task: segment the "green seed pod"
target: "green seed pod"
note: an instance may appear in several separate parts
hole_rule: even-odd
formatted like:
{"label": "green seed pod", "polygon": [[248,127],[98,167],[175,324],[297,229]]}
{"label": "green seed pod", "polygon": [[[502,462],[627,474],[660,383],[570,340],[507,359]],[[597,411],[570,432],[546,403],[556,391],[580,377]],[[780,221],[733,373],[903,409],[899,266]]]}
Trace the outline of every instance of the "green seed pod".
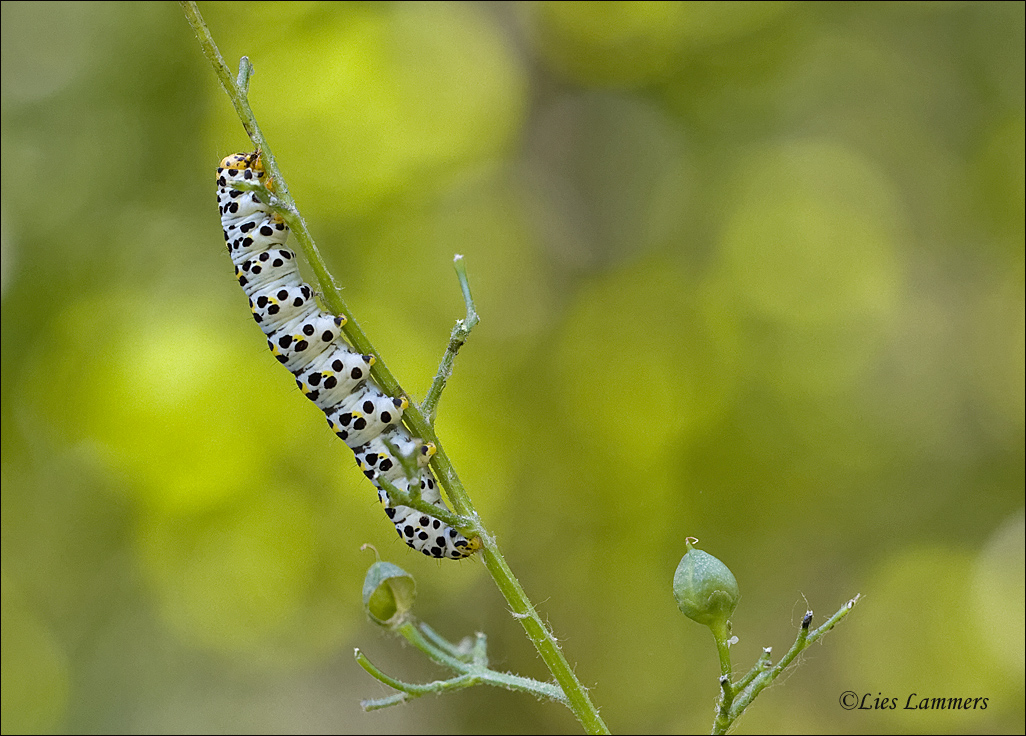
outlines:
{"label": "green seed pod", "polygon": [[719,560],[706,552],[693,548],[690,537],[687,542],[688,550],[682,558],[675,572],[673,582],[673,593],[680,609],[686,616],[696,622],[710,627],[715,635],[725,637],[729,631],[729,618],[736,607],[740,594],[736,579],[727,567]]}
{"label": "green seed pod", "polygon": [[394,628],[404,621],[413,604],[416,595],[414,578],[408,573],[392,563],[378,561],[369,568],[363,587],[363,602],[365,610],[370,618],[377,623],[388,628]]}

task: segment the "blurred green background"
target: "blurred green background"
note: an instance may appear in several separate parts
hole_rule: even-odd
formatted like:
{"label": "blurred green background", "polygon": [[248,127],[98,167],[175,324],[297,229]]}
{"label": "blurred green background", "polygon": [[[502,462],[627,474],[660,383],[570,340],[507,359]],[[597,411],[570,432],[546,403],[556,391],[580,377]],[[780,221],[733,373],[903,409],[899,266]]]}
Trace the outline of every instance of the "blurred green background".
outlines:
{"label": "blurred green background", "polygon": [[[292,189],[356,315],[406,389],[422,397],[463,305],[450,261],[464,253],[482,320],[462,353],[441,407],[439,433],[483,515],[614,732],[707,731],[719,674],[711,636],[678,614],[669,585],[688,534],[733,569],[744,596],[734,618],[736,668],[747,669],[766,645],[783,654],[809,606],[820,621],[858,591],[865,600],[781,685],[763,693],[737,732],[1023,732],[1024,722],[1024,4],[1020,3],[601,3],[559,4],[200,4],[229,65],[248,54],[257,68],[250,97]],[[543,679],[548,675],[479,562],[436,563],[400,543],[346,449],[265,348],[224,252],[212,183],[218,160],[250,145],[176,3],[2,3],[2,721],[3,732],[579,732],[568,710],[485,688],[364,715],[357,701],[387,692],[352,661],[355,645],[388,672],[421,682],[443,673],[366,622],[359,601],[369,542],[419,579],[418,614],[451,638],[485,630],[496,667]],[[885,697],[989,697],[985,712],[844,711],[837,702],[843,690]]]}

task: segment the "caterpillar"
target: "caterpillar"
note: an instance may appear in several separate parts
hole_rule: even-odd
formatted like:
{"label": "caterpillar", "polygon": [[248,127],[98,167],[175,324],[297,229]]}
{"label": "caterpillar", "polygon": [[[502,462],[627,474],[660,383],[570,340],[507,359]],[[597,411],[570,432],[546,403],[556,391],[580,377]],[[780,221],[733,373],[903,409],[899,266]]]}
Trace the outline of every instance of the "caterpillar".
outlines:
{"label": "caterpillar", "polygon": [[295,253],[284,246],[290,230],[281,216],[271,210],[258,192],[235,189],[231,182],[261,183],[270,195],[273,189],[258,152],[234,154],[223,159],[217,169],[217,199],[227,249],[235,266],[236,277],[248,297],[252,315],[266,336],[271,353],[293,374],[300,390],[324,412],[331,430],[353,450],[358,466],[377,488],[378,499],[402,540],[410,547],[434,558],[465,559],[482,547],[479,537],[468,538],[433,516],[392,502],[382,478],[404,492],[417,487],[423,500],[446,511],[435,479],[427,465],[435,451],[434,445],[412,437],[400,421],[409,400],[387,396],[370,375],[375,356],[358,354],[345,340],[340,330],[347,318],[323,312],[314,299],[313,289],[301,279]]}

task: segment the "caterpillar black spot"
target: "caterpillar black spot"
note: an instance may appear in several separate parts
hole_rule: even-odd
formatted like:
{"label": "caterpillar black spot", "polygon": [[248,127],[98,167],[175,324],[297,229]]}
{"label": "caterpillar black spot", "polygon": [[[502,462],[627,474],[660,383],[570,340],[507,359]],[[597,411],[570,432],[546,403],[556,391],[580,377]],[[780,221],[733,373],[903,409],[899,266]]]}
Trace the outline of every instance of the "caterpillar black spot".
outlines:
{"label": "caterpillar black spot", "polygon": [[398,533],[409,546],[431,557],[461,559],[471,555],[482,546],[477,536],[471,540],[433,516],[405,506],[392,504],[381,478],[403,491],[419,488],[422,500],[446,510],[435,480],[427,465],[436,448],[412,437],[400,422],[408,400],[387,396],[370,376],[374,357],[357,353],[344,339],[341,330],[346,318],[322,312],[314,299],[312,288],[301,280],[295,253],[284,246],[289,230],[281,216],[272,211],[257,192],[234,189],[230,182],[262,183],[271,192],[259,152],[234,154],[223,159],[217,170],[217,199],[227,248],[235,266],[236,277],[247,294],[254,319],[266,335],[271,353],[294,374],[299,389],[325,413],[330,429],[353,450],[359,467],[378,489],[378,498]]}

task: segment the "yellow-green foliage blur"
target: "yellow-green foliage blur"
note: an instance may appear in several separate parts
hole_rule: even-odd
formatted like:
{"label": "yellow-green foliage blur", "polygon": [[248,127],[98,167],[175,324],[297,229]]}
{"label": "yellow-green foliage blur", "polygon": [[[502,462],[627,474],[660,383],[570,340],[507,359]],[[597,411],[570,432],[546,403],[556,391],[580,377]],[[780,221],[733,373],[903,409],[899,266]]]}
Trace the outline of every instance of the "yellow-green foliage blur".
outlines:
{"label": "yellow-green foliage blur", "polygon": [[[613,731],[666,733],[708,730],[720,674],[711,635],[679,613],[670,584],[689,535],[733,570],[743,595],[733,618],[735,668],[744,672],[767,645],[784,654],[807,607],[821,620],[858,592],[864,601],[782,684],[763,693],[737,732],[1021,732],[1024,724],[1024,13],[1023,3],[201,3],[213,36],[233,69],[244,54],[256,65],[250,99],[292,191],[354,313],[406,390],[423,397],[463,305],[451,259],[464,254],[481,317],[441,402],[438,432],[483,517]],[[432,562],[400,543],[346,449],[270,354],[231,272],[215,207],[214,168],[224,155],[252,148],[176,3],[2,3],[2,722],[3,732],[579,732],[569,710],[484,687],[364,715],[358,700],[388,693],[352,661],[354,645],[392,675],[422,683],[446,674],[366,621],[359,596],[372,545],[418,578],[417,614],[452,639],[484,630],[495,667],[547,680],[548,675],[479,561]],[[923,712],[904,709],[908,697],[987,697],[986,710]],[[897,700],[894,710],[843,710],[843,692]]]}

